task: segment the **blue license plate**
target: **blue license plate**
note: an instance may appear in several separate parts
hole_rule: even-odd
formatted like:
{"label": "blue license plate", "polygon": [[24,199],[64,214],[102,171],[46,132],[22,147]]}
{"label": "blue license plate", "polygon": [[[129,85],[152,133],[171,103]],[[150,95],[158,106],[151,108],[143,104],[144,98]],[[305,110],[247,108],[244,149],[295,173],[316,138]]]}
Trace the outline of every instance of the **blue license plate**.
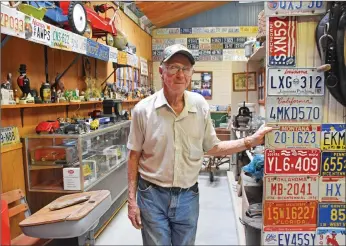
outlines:
{"label": "blue license plate", "polygon": [[320,227],[340,227],[345,228],[346,226],[346,204],[342,204],[342,203],[338,204],[334,203],[335,204],[330,204],[320,203],[318,209],[318,221],[317,226]]}
{"label": "blue license plate", "polygon": [[322,160],[320,176],[345,176],[346,174],[346,153],[344,152],[323,152],[322,155]]}

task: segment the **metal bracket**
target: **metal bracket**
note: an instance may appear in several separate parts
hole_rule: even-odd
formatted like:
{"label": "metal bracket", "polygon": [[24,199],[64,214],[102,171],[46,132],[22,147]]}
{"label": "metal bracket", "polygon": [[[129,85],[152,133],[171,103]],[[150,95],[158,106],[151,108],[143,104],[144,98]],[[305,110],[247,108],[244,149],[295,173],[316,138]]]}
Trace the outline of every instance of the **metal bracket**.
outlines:
{"label": "metal bracket", "polygon": [[107,80],[115,73],[116,69],[113,69],[112,73],[101,83],[101,87],[104,83],[106,83]]}
{"label": "metal bracket", "polygon": [[11,37],[10,35],[5,35],[5,36],[1,41],[1,48],[3,48],[3,47]]}
{"label": "metal bracket", "polygon": [[64,71],[60,74],[59,73],[55,79],[54,86],[57,85],[60,80],[66,73],[78,60],[81,56],[81,54],[76,54],[75,58],[72,61]]}
{"label": "metal bracket", "polygon": [[24,127],[24,108],[20,108],[20,112],[21,122],[22,127]]}

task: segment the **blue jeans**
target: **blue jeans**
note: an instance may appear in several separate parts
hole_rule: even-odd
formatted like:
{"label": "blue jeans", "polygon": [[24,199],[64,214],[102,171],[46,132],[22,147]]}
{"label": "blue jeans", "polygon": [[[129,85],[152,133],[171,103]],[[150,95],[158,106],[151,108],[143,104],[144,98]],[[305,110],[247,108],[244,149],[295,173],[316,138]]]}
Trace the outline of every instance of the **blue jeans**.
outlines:
{"label": "blue jeans", "polygon": [[195,241],[199,211],[199,199],[198,184],[195,185],[187,190],[165,188],[154,185],[140,178],[139,179],[138,183],[137,202],[141,213],[143,245],[194,245]]}

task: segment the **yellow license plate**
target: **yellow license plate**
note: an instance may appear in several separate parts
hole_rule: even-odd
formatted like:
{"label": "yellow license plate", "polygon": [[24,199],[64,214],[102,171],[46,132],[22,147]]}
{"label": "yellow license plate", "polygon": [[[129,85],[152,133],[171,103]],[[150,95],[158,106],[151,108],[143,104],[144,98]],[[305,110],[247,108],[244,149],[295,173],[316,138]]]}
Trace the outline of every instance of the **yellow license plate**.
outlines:
{"label": "yellow license plate", "polygon": [[1,146],[3,146],[18,143],[20,142],[19,135],[17,127],[4,127],[6,128],[1,128]]}

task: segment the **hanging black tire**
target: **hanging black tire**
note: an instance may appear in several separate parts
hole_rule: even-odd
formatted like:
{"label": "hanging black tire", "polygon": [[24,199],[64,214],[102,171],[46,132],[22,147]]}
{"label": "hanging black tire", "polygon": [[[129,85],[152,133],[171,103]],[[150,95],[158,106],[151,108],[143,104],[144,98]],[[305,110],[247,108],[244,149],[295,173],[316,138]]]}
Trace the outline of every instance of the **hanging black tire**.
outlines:
{"label": "hanging black tire", "polygon": [[212,182],[214,181],[214,174],[211,170],[209,173],[209,177],[211,183]]}
{"label": "hanging black tire", "polygon": [[[83,35],[86,29],[87,25],[87,16],[86,11],[83,5],[79,2],[75,1],[71,1],[68,11],[68,22],[73,32],[80,35]],[[80,14],[79,19],[75,19],[79,17],[78,16],[74,16],[75,11],[80,11]],[[78,20],[78,24],[77,22]]]}

